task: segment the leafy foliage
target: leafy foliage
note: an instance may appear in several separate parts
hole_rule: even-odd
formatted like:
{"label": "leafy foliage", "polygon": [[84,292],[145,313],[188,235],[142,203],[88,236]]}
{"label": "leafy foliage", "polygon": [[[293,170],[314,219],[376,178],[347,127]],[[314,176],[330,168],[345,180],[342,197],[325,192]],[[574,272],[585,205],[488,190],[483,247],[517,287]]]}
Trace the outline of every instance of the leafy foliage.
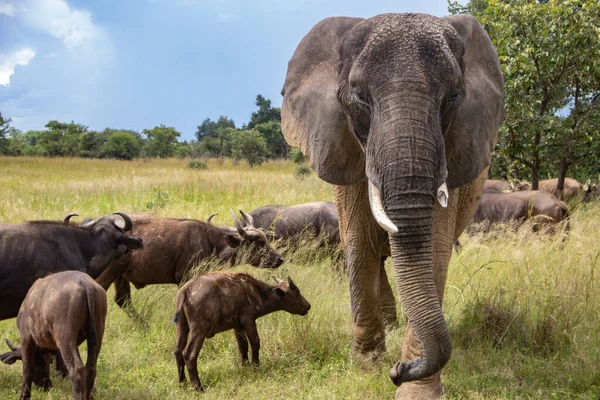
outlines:
{"label": "leafy foliage", "polygon": [[143,132],[147,138],[147,142],[145,148],[147,155],[151,157],[158,157],[163,158],[172,157],[175,153],[177,141],[177,138],[181,136],[180,132],[179,132],[172,127],[167,127],[161,124],[162,125],[149,129],[144,129]]}
{"label": "leafy foliage", "polygon": [[263,136],[257,130],[241,130],[243,131],[238,131],[233,135],[231,143],[231,152],[234,160],[246,159],[251,168],[255,165],[261,165],[265,160],[268,153],[267,144]]}
{"label": "leafy foliage", "polygon": [[118,131],[111,134],[106,141],[102,150],[102,155],[105,157],[126,160],[131,160],[139,155],[141,150],[142,145],[138,138],[126,131]]}
{"label": "leafy foliage", "polygon": [[4,155],[9,153],[8,148],[9,145],[8,140],[6,136],[10,127],[11,118],[4,118],[0,111],[0,155]]}
{"label": "leafy foliage", "polygon": [[290,153],[290,157],[293,162],[297,164],[301,164],[305,162],[306,162],[307,158],[302,152],[299,148],[291,148]]}

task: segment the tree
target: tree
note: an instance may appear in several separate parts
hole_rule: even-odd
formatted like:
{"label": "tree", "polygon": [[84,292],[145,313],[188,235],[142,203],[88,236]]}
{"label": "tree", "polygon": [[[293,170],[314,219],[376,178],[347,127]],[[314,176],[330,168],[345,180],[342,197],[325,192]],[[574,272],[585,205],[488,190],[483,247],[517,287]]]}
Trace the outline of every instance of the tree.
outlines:
{"label": "tree", "polygon": [[217,129],[236,128],[234,121],[225,116],[220,116],[216,122],[211,120],[210,118],[206,118],[197,128],[196,137],[199,142],[206,137],[215,137]]}
{"label": "tree", "polygon": [[141,144],[137,137],[136,137],[127,131],[118,131],[111,134],[107,139],[102,148],[102,156],[109,158],[113,158],[125,160],[131,160],[134,158],[139,156],[141,149]]}
{"label": "tree", "polygon": [[257,124],[254,128],[256,130],[262,135],[266,142],[269,156],[271,158],[284,158],[288,156],[289,146],[283,136],[280,122],[272,121]]}
{"label": "tree", "polygon": [[88,131],[80,135],[78,156],[86,158],[98,158],[102,157],[103,152],[103,148],[108,138],[108,134],[105,132],[92,131]]}
{"label": "tree", "polygon": [[8,154],[9,142],[6,136],[10,127],[11,119],[9,118],[4,118],[0,111],[0,155],[4,155]]}
{"label": "tree", "polygon": [[181,136],[180,132],[179,132],[172,127],[167,127],[164,125],[160,125],[149,130],[144,128],[143,133],[147,136],[146,150],[148,155],[152,157],[157,157],[164,158],[173,156],[176,150],[177,138]]}
{"label": "tree", "polygon": [[232,138],[232,155],[235,160],[246,159],[251,167],[262,164],[268,154],[267,145],[265,140],[259,132],[254,130],[242,130],[240,131],[236,131]]}
{"label": "tree", "polygon": [[80,135],[87,131],[88,127],[74,122],[68,123],[64,123],[54,120],[50,120],[45,126],[47,130],[41,132],[37,143],[41,154],[51,156],[76,156],[79,148],[79,139]]}
{"label": "tree", "polygon": [[552,0],[542,3],[532,0],[489,0],[489,5],[484,14],[484,20],[494,33],[493,39],[503,68],[506,94],[506,122],[500,133],[500,145],[498,149],[511,164],[521,164],[531,170],[532,188],[537,189],[539,178],[545,173],[558,172],[561,189],[569,167],[578,161],[594,156],[578,144],[590,141],[600,127],[596,124],[600,97],[600,3],[593,1],[571,0]]}
{"label": "tree", "polygon": [[262,95],[258,94],[256,98],[255,104],[258,108],[258,110],[252,113],[251,118],[246,128],[253,129],[257,125],[271,121],[280,122],[281,120],[281,109],[271,107],[271,100],[264,98]]}
{"label": "tree", "polygon": [[236,129],[229,127],[218,127],[215,131],[212,136],[204,137],[200,144],[201,151],[204,153],[208,153],[210,156],[218,158],[229,157],[231,156],[231,142],[234,135],[238,132]]}

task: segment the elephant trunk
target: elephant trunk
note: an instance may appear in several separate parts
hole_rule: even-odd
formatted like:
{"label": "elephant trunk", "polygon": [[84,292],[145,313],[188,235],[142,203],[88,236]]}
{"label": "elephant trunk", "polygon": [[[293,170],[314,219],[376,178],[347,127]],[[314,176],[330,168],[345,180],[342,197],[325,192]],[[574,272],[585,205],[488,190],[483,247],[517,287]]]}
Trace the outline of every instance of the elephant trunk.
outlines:
{"label": "elephant trunk", "polygon": [[[422,355],[416,359],[396,364],[390,373],[391,379],[398,385],[404,382],[422,379],[439,371],[447,362],[451,353],[451,339],[443,316],[434,281],[432,242],[433,208],[436,197],[444,207],[447,203],[448,193],[445,182],[447,173],[444,146],[441,130],[431,123],[430,114],[422,113],[423,117],[413,114],[408,118],[392,118],[393,123],[385,123],[385,117],[378,132],[372,130],[371,142],[367,154],[367,173],[369,177],[370,197],[373,214],[383,228],[389,232],[394,272],[404,310],[422,347]],[[377,149],[377,155],[372,151]]]}

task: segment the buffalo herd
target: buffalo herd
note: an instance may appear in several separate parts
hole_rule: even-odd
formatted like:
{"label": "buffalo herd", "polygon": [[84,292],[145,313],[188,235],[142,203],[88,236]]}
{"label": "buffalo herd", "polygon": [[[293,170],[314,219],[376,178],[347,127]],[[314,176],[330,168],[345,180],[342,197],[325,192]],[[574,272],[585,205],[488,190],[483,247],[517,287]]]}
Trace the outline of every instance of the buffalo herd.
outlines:
{"label": "buffalo herd", "polygon": [[[260,343],[255,320],[262,316],[280,310],[304,316],[310,309],[310,305],[290,278],[272,285],[260,281],[247,274],[203,271],[195,268],[203,262],[224,268],[244,263],[259,268],[277,269],[285,260],[276,249],[285,241],[288,246],[306,238],[320,246],[324,244],[340,246],[340,237],[335,203],[315,202],[290,206],[269,205],[247,213],[240,210],[240,218],[232,212],[234,227],[213,225],[210,216],[207,221],[183,218],[164,218],[146,214],[130,215],[121,212],[86,220],[78,224],[70,220],[78,214],[69,214],[61,221],[31,221],[14,225],[0,224],[0,320],[17,317],[21,346],[7,342],[12,351],[0,355],[0,361],[10,364],[22,359],[23,375],[21,399],[29,399],[32,383],[43,388],[50,387],[49,369],[50,355],[56,357],[57,370],[71,379],[74,399],[89,399],[94,385],[97,358],[102,344],[107,305],[106,290],[115,284],[115,300],[120,307],[132,311],[130,283],[139,289],[152,284],[183,284],[176,297],[177,342],[174,351],[180,382],[184,381],[186,368],[194,388],[202,392],[196,362],[205,339],[227,330],[234,331],[242,362],[247,364],[249,344],[252,350],[251,361],[258,364]],[[556,224],[569,218],[568,204],[556,197],[556,180],[542,181],[537,191],[529,190],[526,183],[487,180],[470,223],[473,227],[485,222],[486,229],[495,224],[515,221],[519,224],[531,219],[534,227]],[[566,179],[562,199],[571,200],[599,189],[587,183],[582,185],[574,179]],[[88,352],[86,365],[82,363],[77,346],[87,340]]]}

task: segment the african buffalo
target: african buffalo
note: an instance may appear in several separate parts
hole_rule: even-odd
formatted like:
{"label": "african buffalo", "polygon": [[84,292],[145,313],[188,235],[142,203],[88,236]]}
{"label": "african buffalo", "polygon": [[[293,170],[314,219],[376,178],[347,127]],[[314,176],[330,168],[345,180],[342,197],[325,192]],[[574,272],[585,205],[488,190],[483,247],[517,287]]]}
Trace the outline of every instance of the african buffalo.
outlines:
{"label": "african buffalo", "polygon": [[277,268],[283,263],[284,258],[268,244],[265,233],[251,226],[243,227],[235,215],[233,215],[237,229],[226,227],[217,227],[205,222],[191,219],[164,218],[147,215],[133,215],[134,226],[133,234],[140,236],[144,241],[144,251],[134,251],[113,263],[97,280],[106,290],[114,282],[116,287],[115,300],[122,308],[131,299],[130,290],[130,282],[138,289],[153,284],[180,284],[189,270],[197,265],[199,261],[215,256],[218,264],[231,266],[244,261],[256,267]]}
{"label": "african buffalo", "polygon": [[[103,338],[107,306],[106,291],[88,275],[79,271],[63,271],[35,281],[29,290],[18,312],[17,323],[20,333],[20,348],[0,356],[3,362],[10,364],[21,358],[23,362],[23,381],[20,399],[30,399],[31,386],[34,379],[39,380],[45,389],[51,386],[48,364],[48,351],[60,351],[66,363],[73,389],[73,399],[90,399],[96,373],[96,365]],[[87,360],[84,368],[78,348],[81,343],[87,340]],[[46,376],[40,377],[40,372]]]}
{"label": "african buffalo", "polygon": [[[256,328],[256,319],[273,312],[283,310],[293,314],[306,315],[311,307],[308,301],[301,295],[300,291],[289,277],[287,282],[276,279],[278,285],[270,285],[241,272],[237,274],[217,272],[196,277],[185,284],[177,293],[176,302],[177,343],[174,351],[180,382],[185,382],[184,366],[186,367],[193,387],[200,392],[204,390],[199,380],[197,368],[197,359],[205,339],[213,337],[217,333],[233,329],[243,364],[248,363],[248,341],[252,348],[252,363],[259,364],[260,339]],[[188,335],[192,336],[188,343]]]}
{"label": "african buffalo", "polygon": [[533,219],[535,229],[541,225],[558,223],[568,217],[568,208],[566,204],[548,192],[542,191],[526,191],[507,193],[488,191],[482,193],[481,197],[471,221],[471,225],[486,221],[490,224],[503,223],[514,221],[524,222],[526,220]]}
{"label": "african buffalo", "polygon": [[37,279],[52,273],[69,270],[83,271],[93,278],[98,277],[111,262],[119,258],[130,249],[139,249],[143,247],[142,239],[123,233],[132,229],[134,223],[126,213],[116,212],[116,216],[103,216],[82,225],[72,225],[68,219],[77,214],[69,214],[64,221],[31,221],[16,225],[0,224],[0,320],[16,317],[20,306],[29,289]]}
{"label": "african buffalo", "polygon": [[[571,200],[576,198],[583,193],[583,185],[575,179],[569,178],[565,178],[563,191],[560,197],[565,200]],[[545,191],[557,197],[558,178],[553,178],[555,179],[541,180],[538,184],[538,190]],[[512,187],[515,191],[520,190],[531,190],[531,185],[529,182],[523,181],[513,183]]]}
{"label": "african buffalo", "polygon": [[484,184],[484,191],[510,192],[512,189],[508,182],[501,180],[487,179]]}
{"label": "african buffalo", "polygon": [[291,206],[279,205],[270,205],[259,208],[249,213],[250,217],[252,218],[251,223],[257,228],[261,228],[265,230],[270,240],[287,239],[291,239],[296,238],[301,235],[307,233],[314,237],[322,235],[326,237],[330,244],[338,245],[340,241],[337,210],[335,204],[331,202],[310,202]]}

